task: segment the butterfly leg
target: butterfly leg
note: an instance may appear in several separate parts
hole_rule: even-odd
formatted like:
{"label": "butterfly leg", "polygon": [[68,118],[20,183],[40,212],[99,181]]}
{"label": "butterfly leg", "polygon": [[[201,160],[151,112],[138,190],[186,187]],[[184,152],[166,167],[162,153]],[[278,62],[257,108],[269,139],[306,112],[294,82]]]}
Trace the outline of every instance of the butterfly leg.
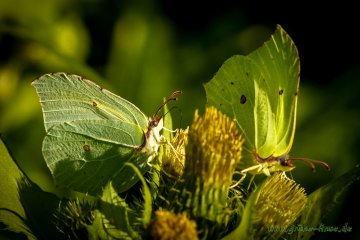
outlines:
{"label": "butterfly leg", "polygon": [[270,172],[268,168],[267,167],[263,167],[262,170],[262,171],[265,175],[269,177],[270,176]]}
{"label": "butterfly leg", "polygon": [[241,173],[245,173],[254,171],[255,170],[256,170],[255,174],[257,174],[261,173],[263,167],[262,164],[257,164],[259,165],[252,166],[242,170]]}
{"label": "butterfly leg", "polygon": [[[247,191],[249,191],[252,184],[254,182],[255,174],[253,175],[252,176],[249,182],[247,189]],[[256,186],[255,182],[254,185]]]}
{"label": "butterfly leg", "polygon": [[248,185],[247,190],[249,190],[253,182],[256,175],[260,174],[263,170],[263,166],[262,164],[259,164],[252,166],[242,170],[241,173],[242,175],[243,173],[242,182],[244,178],[245,179],[247,173],[250,172],[252,175]]}
{"label": "butterfly leg", "polygon": [[242,175],[240,179],[236,181],[233,185],[230,186],[230,188],[234,188],[240,184],[244,181],[247,175],[246,173],[241,173],[240,171],[240,175]]}
{"label": "butterfly leg", "polygon": [[151,168],[153,168],[153,166],[151,162],[152,162],[153,158],[150,158],[150,156],[147,162],[147,165]]}

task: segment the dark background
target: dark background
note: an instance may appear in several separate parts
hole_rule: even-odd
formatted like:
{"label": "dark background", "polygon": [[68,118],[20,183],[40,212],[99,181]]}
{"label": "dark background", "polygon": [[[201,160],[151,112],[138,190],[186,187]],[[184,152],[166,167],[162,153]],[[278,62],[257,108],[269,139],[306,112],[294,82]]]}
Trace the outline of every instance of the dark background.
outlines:
{"label": "dark background", "polygon": [[[61,0],[27,0],[16,1],[6,0],[0,2],[0,133],[23,170],[46,191],[60,191],[53,186],[49,173],[41,157],[41,142],[44,135],[41,111],[35,91],[30,85],[31,81],[45,73],[61,71],[83,75],[134,103],[148,115],[152,115],[163,98],[173,91],[181,89],[184,93],[176,104],[177,108],[172,113],[176,126],[183,128],[190,124],[195,108],[203,111],[206,100],[202,83],[209,81],[224,61],[234,54],[247,54],[261,45],[275,29],[276,24],[280,24],[293,39],[299,51],[301,66],[301,81],[296,134],[291,156],[308,157],[328,162],[332,169],[330,173],[320,167],[313,174],[304,164],[298,163],[293,178],[303,186],[308,194],[354,167],[359,161],[359,83],[360,79],[359,14],[356,6],[339,2],[318,5],[303,2],[243,3],[239,1],[226,1],[196,5],[194,1],[137,0],[130,3],[114,0],[83,0],[79,1]],[[330,216],[326,216],[323,222],[327,225],[340,227],[346,223],[353,227],[352,233],[335,237],[350,239],[360,238],[358,226],[359,198],[354,195],[360,186],[357,182]],[[326,238],[333,235],[317,234],[316,238]]]}

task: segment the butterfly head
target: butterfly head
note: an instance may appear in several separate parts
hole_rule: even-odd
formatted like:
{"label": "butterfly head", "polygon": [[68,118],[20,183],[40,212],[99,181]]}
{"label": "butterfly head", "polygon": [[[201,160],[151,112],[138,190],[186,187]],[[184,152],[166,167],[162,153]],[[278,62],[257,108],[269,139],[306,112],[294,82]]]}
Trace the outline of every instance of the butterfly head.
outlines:
{"label": "butterfly head", "polygon": [[278,157],[277,156],[277,161],[279,162],[281,166],[288,167],[294,167],[294,162],[293,164],[292,158],[291,160],[287,154],[283,154],[281,155]]}
{"label": "butterfly head", "polygon": [[159,117],[159,116],[155,114],[154,116],[149,119],[149,128],[152,128],[150,129],[157,127],[162,120],[162,117]]}
{"label": "butterfly head", "polygon": [[161,109],[169,102],[173,100],[177,100],[176,95],[182,93],[182,91],[175,91],[161,104],[153,116],[149,118],[148,127],[146,132],[144,132],[144,137],[145,135],[144,143],[137,149],[143,152],[147,152],[149,155],[153,155],[157,153],[158,147],[160,142],[164,140],[162,134],[161,136],[160,132],[163,128],[163,116],[159,116],[158,114]]}

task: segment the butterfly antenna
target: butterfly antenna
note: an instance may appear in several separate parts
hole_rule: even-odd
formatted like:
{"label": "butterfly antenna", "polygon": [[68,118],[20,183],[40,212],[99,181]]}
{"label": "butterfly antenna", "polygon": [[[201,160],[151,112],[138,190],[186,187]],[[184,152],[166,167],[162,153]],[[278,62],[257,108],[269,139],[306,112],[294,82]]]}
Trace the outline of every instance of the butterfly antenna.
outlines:
{"label": "butterfly antenna", "polygon": [[177,100],[176,95],[181,94],[184,92],[180,90],[173,92],[158,108],[154,115],[155,116],[157,116],[160,110],[169,102],[174,100],[175,101]]}
{"label": "butterfly antenna", "polygon": [[326,163],[322,161],[315,160],[307,158],[290,158],[287,160],[295,160],[302,161],[308,164],[310,167],[313,173],[314,171],[315,173],[316,166],[315,168],[315,163],[319,164],[321,165],[329,171],[331,170],[329,165]]}

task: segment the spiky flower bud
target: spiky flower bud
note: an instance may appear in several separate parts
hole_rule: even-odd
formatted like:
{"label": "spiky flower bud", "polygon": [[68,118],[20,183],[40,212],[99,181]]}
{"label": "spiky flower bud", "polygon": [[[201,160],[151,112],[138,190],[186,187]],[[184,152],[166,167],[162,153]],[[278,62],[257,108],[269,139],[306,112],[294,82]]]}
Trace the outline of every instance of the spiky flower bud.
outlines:
{"label": "spiky flower bud", "polygon": [[185,171],[187,175],[192,177],[195,182],[199,177],[204,186],[219,188],[230,185],[232,180],[232,176],[235,170],[236,165],[241,159],[242,141],[236,125],[236,123],[213,107],[208,107],[203,116],[199,118],[198,111],[195,112],[194,120],[189,131],[188,144],[186,147],[186,158]]}
{"label": "spiky flower bud", "polygon": [[242,141],[235,122],[223,114],[213,107],[208,107],[201,118],[196,110],[194,120],[189,130],[188,141],[186,148],[186,156],[184,174],[185,187],[190,197],[188,198],[194,215],[203,217],[211,221],[215,221],[222,224],[226,225],[228,218],[227,211],[226,213],[229,189],[236,166],[241,159]]}
{"label": "spiky flower bud", "polygon": [[89,225],[91,225],[94,219],[94,215],[93,211],[95,206],[91,203],[84,200],[80,200],[77,198],[73,200],[66,201],[60,205],[58,211],[54,213],[57,220],[57,228],[69,239],[79,239],[87,237],[86,228]]}
{"label": "spiky flower bud", "polygon": [[282,234],[278,231],[269,232],[269,229],[276,228],[286,229],[291,224],[298,218],[306,205],[307,199],[304,188],[300,187],[296,182],[288,178],[284,172],[274,174],[264,182],[258,194],[258,197],[255,203],[255,210],[259,219],[258,224],[262,226],[259,232],[260,234],[273,235],[271,236]]}

